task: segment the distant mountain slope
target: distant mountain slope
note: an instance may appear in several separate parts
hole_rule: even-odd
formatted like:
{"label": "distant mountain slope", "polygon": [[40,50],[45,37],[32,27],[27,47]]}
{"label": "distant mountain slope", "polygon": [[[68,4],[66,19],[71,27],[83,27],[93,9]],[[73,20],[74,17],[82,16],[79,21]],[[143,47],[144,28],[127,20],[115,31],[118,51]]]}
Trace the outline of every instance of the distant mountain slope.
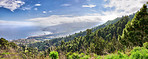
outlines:
{"label": "distant mountain slope", "polygon": [[[86,35],[86,31],[81,32],[83,31],[78,32],[80,33],[75,33],[75,34],[64,37],[58,38],[53,39],[41,42],[40,42],[29,44],[30,47],[36,47],[40,49],[38,50],[42,50],[46,49],[51,46],[56,45],[56,46],[63,40],[66,42],[73,40],[75,37],[83,36]],[[104,28],[104,27],[109,25],[112,24],[116,23],[117,22],[122,18],[124,17],[119,17],[121,18],[117,18],[113,20],[108,21],[105,23],[96,27],[92,28],[92,32],[94,32],[99,29]],[[133,15],[130,15],[130,19],[132,19],[134,17],[134,13]],[[44,37],[43,36],[43,38],[44,38]]]}
{"label": "distant mountain slope", "polygon": [[96,25],[100,24],[97,22],[82,22],[72,23],[68,23],[52,26],[47,27],[41,30],[45,31],[49,31],[53,33],[53,34],[38,36],[29,37],[26,39],[31,39],[42,40],[43,41],[45,39],[51,39],[59,37],[63,37],[67,35],[72,34],[72,35],[69,36],[75,36],[73,37],[71,38],[74,39],[72,38],[77,37],[77,35],[79,36],[83,36],[86,35],[86,31],[83,31],[83,34],[82,31],[80,32],[82,33],[78,33],[76,34],[78,35],[73,34],[73,33],[77,31],[78,30],[83,30],[87,29],[88,28],[92,28],[92,30],[93,32],[97,30],[98,29],[105,27],[107,25],[112,24],[118,21],[120,18],[116,18],[115,20],[110,20],[105,23],[102,25],[97,26],[93,28],[91,27],[95,24]]}
{"label": "distant mountain slope", "polygon": [[59,37],[63,37],[67,35],[72,34],[77,31],[83,30],[88,28],[92,28],[95,24],[96,25],[100,24],[100,22],[76,22],[72,23],[66,23],[52,26],[49,26],[42,29],[40,30],[47,31],[48,31],[52,33],[53,34],[48,34],[40,36],[37,36],[29,37],[26,39],[34,39],[38,40],[51,39]]}

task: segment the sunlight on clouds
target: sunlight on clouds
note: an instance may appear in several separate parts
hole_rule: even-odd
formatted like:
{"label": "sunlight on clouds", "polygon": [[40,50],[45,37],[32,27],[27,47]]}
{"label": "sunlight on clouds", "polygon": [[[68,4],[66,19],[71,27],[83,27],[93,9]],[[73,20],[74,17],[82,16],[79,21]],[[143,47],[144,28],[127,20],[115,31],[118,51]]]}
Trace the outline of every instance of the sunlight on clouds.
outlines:
{"label": "sunlight on clouds", "polygon": [[25,4],[26,3],[20,0],[0,0],[0,7],[3,7],[11,10],[12,11],[13,11],[21,6]]}
{"label": "sunlight on clouds", "polygon": [[29,21],[37,23],[39,26],[52,26],[61,24],[68,23],[81,22],[99,22],[97,23],[104,21],[102,20],[97,16],[99,15],[87,16],[73,16],[69,15],[71,16],[67,15],[51,15],[53,16],[46,17],[36,18],[27,20]]}
{"label": "sunlight on clouds", "polygon": [[[146,0],[108,0],[109,1],[111,1],[109,3],[104,5],[105,8],[113,8],[114,6],[115,9],[110,11],[106,11],[102,13],[106,15],[110,14],[114,14],[118,16],[120,16],[129,15],[134,13],[138,11],[138,9],[139,11],[143,4],[144,4],[148,1]],[[107,1],[107,0],[105,0],[103,1]]]}
{"label": "sunlight on clouds", "polygon": [[[52,15],[48,17],[44,17],[29,19],[28,21],[34,22],[40,26],[51,26],[67,23],[82,22],[99,22],[97,23],[101,22],[103,23],[109,20],[112,20],[118,17],[119,17],[132,14],[139,10],[146,1],[147,0],[136,0],[138,1],[132,0],[109,0],[111,1],[103,6],[106,8],[110,8],[108,9],[115,7],[115,9],[112,9],[108,11],[106,11],[100,12],[103,14],[92,13],[94,14],[89,14],[81,16],[64,15]],[[86,7],[91,8],[96,7],[96,5],[92,5],[91,4],[87,5],[82,5],[82,7]],[[46,13],[46,11],[43,11],[43,13]],[[106,1],[110,1],[108,0],[103,0]]]}

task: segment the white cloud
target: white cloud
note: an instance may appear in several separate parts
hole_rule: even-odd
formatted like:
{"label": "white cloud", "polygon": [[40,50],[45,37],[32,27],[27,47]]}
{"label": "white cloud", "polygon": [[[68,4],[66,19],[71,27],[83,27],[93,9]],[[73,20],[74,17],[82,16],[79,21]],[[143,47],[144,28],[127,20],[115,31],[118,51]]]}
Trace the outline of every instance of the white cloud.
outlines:
{"label": "white cloud", "polygon": [[36,4],[33,6],[41,6],[41,4]]}
{"label": "white cloud", "polygon": [[44,13],[48,13],[45,11],[41,12]]}
{"label": "white cloud", "polygon": [[64,7],[71,6],[71,4],[70,4],[63,4],[60,6],[66,6]]}
{"label": "white cloud", "polygon": [[25,10],[31,10],[32,7],[23,7],[20,9]]}
{"label": "white cloud", "polygon": [[97,23],[105,21],[100,19],[100,15],[90,15],[82,16],[78,16],[64,15],[53,15],[48,17],[43,17],[39,18],[29,19],[29,21],[37,23],[39,26],[46,26],[44,27],[48,26],[52,26],[61,24],[68,23],[81,22],[99,22]]}
{"label": "white cloud", "polygon": [[35,26],[33,22],[21,21],[10,21],[0,20],[0,25],[9,25],[14,26],[12,25],[19,26]]}
{"label": "white cloud", "polygon": [[12,11],[13,11],[18,8],[24,4],[26,3],[20,0],[0,0],[0,7],[3,7],[11,10]]}
{"label": "white cloud", "polygon": [[90,5],[82,5],[82,7],[86,7],[91,8],[96,7],[96,5],[88,4]]}
{"label": "white cloud", "polygon": [[[147,2],[147,0],[109,0],[109,3],[104,5],[105,8],[116,8],[113,10],[103,12],[103,14],[108,15],[108,14],[112,14],[118,16],[129,15],[134,13],[138,11],[139,9],[140,11],[140,7],[141,8],[143,4]],[[108,0],[103,0],[106,1]]]}
{"label": "white cloud", "polygon": [[52,12],[54,11],[47,11],[51,13]]}
{"label": "white cloud", "polygon": [[38,8],[34,8],[34,10],[38,10]]}

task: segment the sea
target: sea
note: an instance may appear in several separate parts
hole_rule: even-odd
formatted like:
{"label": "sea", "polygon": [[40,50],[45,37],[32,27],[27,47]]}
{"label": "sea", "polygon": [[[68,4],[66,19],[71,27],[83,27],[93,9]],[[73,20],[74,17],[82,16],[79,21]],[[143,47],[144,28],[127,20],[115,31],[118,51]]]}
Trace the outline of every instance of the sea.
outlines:
{"label": "sea", "polygon": [[46,31],[42,31],[42,28],[41,28],[37,26],[18,26],[4,25],[0,25],[0,38],[5,38],[7,40],[13,40],[22,39],[26,39],[28,37],[33,36],[44,35],[51,34],[51,32]]}

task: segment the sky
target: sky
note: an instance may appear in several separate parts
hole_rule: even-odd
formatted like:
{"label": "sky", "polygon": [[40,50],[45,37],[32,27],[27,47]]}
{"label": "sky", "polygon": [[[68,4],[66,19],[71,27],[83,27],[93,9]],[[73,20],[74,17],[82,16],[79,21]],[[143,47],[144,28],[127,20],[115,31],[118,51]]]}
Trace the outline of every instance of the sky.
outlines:
{"label": "sky", "polygon": [[9,25],[26,26],[39,26],[44,27],[49,26],[53,26],[66,23],[84,22],[105,22],[108,20],[112,20],[116,18],[117,17],[119,17],[132,14],[139,10],[142,6],[144,4],[148,1],[146,0],[0,0],[0,25]]}

